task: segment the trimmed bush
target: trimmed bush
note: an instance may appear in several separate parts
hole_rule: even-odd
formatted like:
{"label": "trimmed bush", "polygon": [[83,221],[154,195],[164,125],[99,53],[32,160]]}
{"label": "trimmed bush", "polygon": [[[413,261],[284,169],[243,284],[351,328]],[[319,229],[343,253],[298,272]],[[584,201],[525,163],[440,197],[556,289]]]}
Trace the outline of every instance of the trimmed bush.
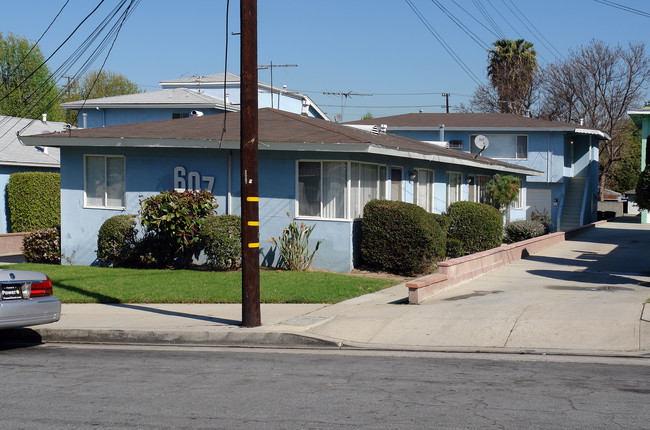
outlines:
{"label": "trimmed bush", "polygon": [[450,259],[457,258],[463,256],[463,251],[462,242],[456,239],[448,239],[446,243],[446,253],[447,257],[452,258]]}
{"label": "trimmed bush", "polygon": [[116,266],[129,266],[133,258],[133,251],[137,242],[137,231],[136,227],[137,223],[135,215],[117,215],[106,220],[99,229],[97,244],[97,257],[102,262]]}
{"label": "trimmed bush", "polygon": [[422,208],[416,205],[404,202],[381,200],[371,200],[364,208],[362,223],[362,234],[361,253],[362,261],[365,265],[377,269],[409,276],[416,274],[429,272],[435,267],[436,259],[440,254],[444,255],[444,248],[439,249],[441,242],[444,247],[444,233],[437,222]]}
{"label": "trimmed bush", "polygon": [[635,200],[639,207],[639,208],[643,209],[650,210],[650,165],[645,167],[645,169],[639,176],[638,181],[636,187],[636,193]]}
{"label": "trimmed bush", "polygon": [[451,204],[448,209],[447,213],[450,219],[450,224],[448,232],[448,238],[459,240],[462,244],[462,249],[466,254],[470,254],[494,248],[501,245],[503,236],[503,218],[500,212],[495,208],[489,205],[481,203],[464,201],[460,201]]}
{"label": "trimmed bush", "polygon": [[49,228],[34,231],[25,236],[23,240],[23,254],[27,262],[32,263],[60,264],[61,258],[60,232],[59,228]]}
{"label": "trimmed bush", "polygon": [[199,231],[199,235],[203,246],[203,250],[207,257],[207,264],[218,270],[234,270],[240,267],[241,263],[241,217],[232,215],[223,215],[217,216],[213,215],[205,218],[202,223]]}
{"label": "trimmed bush", "polygon": [[434,246],[436,261],[440,261],[445,259],[447,255],[447,233],[449,226],[450,220],[448,216],[443,214],[437,214],[429,213],[429,217],[431,218],[432,222],[437,224],[440,228],[440,235],[437,234]]}
{"label": "trimmed bush", "polygon": [[540,221],[526,220],[517,220],[506,224],[505,228],[503,242],[509,244],[536,237],[541,236],[546,234],[545,226]]}
{"label": "trimmed bush", "polygon": [[49,172],[20,172],[11,174],[7,186],[7,200],[10,216],[11,232],[25,232],[48,228],[60,227],[60,174]]}

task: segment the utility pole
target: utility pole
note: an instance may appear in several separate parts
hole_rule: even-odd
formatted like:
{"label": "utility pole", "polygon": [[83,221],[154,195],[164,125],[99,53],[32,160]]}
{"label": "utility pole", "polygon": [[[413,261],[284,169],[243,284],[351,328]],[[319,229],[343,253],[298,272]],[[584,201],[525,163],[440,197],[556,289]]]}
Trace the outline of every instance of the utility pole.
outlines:
{"label": "utility pole", "polygon": [[257,67],[257,0],[240,0],[241,50],[240,60],[241,76],[240,139],[241,175],[241,206],[242,254],[242,327],[256,327],[261,325],[260,298],[259,253],[259,215],[258,172],[258,90]]}
{"label": "utility pole", "polygon": [[340,122],[343,122],[343,113],[344,99],[346,99],[352,96],[372,96],[372,94],[370,94],[352,93],[351,91],[346,93],[342,92],[323,92],[323,94],[328,95],[340,95],[341,97],[341,107],[340,118]]}
{"label": "utility pole", "polygon": [[[258,70],[263,70],[270,69],[271,73],[271,108],[275,107],[274,106],[273,101],[273,68],[282,67],[299,67],[297,66],[299,65],[295,64],[273,65],[272,60],[269,65],[261,65],[257,66]],[[279,107],[279,101],[278,103],[278,109]]]}
{"label": "utility pole", "polygon": [[446,113],[449,113],[449,107],[450,109],[449,100],[450,93],[442,93],[442,96],[445,97],[446,101],[445,105],[446,109]]}
{"label": "utility pole", "polygon": [[67,83],[66,90],[67,88],[67,93],[68,99],[70,96],[71,84],[74,78],[70,76],[64,75],[61,77],[67,79]]}

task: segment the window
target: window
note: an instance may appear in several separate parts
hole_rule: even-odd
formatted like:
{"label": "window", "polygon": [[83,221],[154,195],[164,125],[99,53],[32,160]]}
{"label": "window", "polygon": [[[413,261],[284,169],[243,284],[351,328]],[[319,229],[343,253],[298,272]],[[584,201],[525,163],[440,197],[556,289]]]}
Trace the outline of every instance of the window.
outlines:
{"label": "window", "polygon": [[85,193],[85,207],[104,208],[117,208],[121,209],[125,207],[125,159],[121,156],[105,156],[89,155],[85,157],[85,185],[84,189]]}
{"label": "window", "polygon": [[415,203],[429,212],[433,212],[433,200],[434,178],[434,172],[429,170],[424,170],[418,169],[416,172],[416,181],[414,181],[414,189],[413,194],[415,197]]}
{"label": "window", "polygon": [[187,118],[189,117],[189,113],[172,113],[172,119],[176,119]]}
{"label": "window", "polygon": [[[486,135],[489,141],[489,146],[481,152],[481,156],[498,159],[527,159],[528,141],[528,136],[524,135]],[[470,135],[470,147],[472,155],[480,152],[479,148],[475,144],[476,135]]]}
{"label": "window", "polygon": [[447,206],[453,203],[461,200],[461,192],[462,174],[454,172],[448,172],[447,193]]}
{"label": "window", "polygon": [[449,140],[448,145],[449,148],[452,149],[463,149],[463,141],[461,140]]}
{"label": "window", "polygon": [[[333,161],[299,161],[298,166],[298,181],[297,185],[298,207],[298,215],[303,216],[341,219],[361,217],[365,204],[369,201],[376,198],[386,198],[386,182],[387,170],[385,166],[370,164]],[[347,205],[348,193],[350,197],[350,205],[349,216],[347,212]],[[350,179],[348,184],[348,171]]]}
{"label": "window", "polygon": [[468,198],[469,201],[475,202],[486,203],[486,193],[485,186],[491,177],[484,175],[469,175],[468,178],[469,195]]}

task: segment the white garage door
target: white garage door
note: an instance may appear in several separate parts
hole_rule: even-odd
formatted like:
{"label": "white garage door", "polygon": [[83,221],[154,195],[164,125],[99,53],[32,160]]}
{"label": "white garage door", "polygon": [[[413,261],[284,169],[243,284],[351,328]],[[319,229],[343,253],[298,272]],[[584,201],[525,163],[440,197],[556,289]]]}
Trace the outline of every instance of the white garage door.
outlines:
{"label": "white garage door", "polygon": [[527,203],[526,218],[530,220],[532,211],[537,210],[538,212],[542,212],[545,210],[550,216],[551,212],[551,190],[546,190],[532,189],[528,188],[527,191]]}

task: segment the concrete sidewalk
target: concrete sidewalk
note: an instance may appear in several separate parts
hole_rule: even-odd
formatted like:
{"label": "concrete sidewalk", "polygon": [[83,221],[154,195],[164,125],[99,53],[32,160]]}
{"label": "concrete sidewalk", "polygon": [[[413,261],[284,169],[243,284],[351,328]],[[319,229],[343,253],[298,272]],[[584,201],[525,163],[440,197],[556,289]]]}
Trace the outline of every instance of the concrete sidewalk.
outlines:
{"label": "concrete sidewalk", "polygon": [[241,329],[241,304],[194,304],[146,305],[64,304],[61,321],[33,328],[31,333],[44,342],[58,341],[161,344],[319,347],[346,347],[407,350],[560,353],[610,355],[650,356],[650,310],[643,305],[650,296],[650,259],[648,252],[650,225],[640,225],[637,218],[621,218],[588,230],[566,241],[437,295],[420,305],[406,305],[408,290],[403,284],[333,305],[262,304],[262,327]]}

